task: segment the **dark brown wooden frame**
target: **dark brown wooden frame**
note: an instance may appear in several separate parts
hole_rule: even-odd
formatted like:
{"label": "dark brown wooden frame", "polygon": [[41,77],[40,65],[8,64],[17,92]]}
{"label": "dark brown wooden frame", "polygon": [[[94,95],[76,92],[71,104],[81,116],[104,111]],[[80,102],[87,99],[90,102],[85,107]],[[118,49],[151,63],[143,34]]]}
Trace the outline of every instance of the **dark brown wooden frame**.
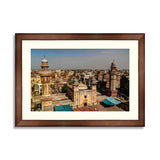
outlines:
{"label": "dark brown wooden frame", "polygon": [[[40,127],[48,127],[52,126],[56,127],[63,126],[71,126],[71,127],[75,126],[80,127],[80,126],[85,127],[106,127],[104,126],[113,127],[119,127],[123,126],[134,127],[141,127],[145,126],[145,34],[141,33],[127,34],[128,33],[122,34],[123,33],[117,34],[24,34],[19,33],[15,34],[15,126],[22,127],[26,126],[31,127],[31,126]],[[138,57],[139,55],[138,65],[139,75],[138,73],[139,79],[139,90],[137,94],[139,94],[139,120],[22,120],[22,40],[138,40],[139,50]]]}

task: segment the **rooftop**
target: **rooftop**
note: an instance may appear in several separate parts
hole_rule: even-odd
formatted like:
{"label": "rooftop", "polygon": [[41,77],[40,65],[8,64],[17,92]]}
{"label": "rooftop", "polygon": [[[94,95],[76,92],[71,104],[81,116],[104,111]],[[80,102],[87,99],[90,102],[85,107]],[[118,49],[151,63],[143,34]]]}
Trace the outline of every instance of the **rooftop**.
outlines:
{"label": "rooftop", "polygon": [[55,107],[55,104],[57,106],[61,105],[65,105],[73,103],[70,99],[66,100],[62,100],[56,101],[52,101],[52,103]]}

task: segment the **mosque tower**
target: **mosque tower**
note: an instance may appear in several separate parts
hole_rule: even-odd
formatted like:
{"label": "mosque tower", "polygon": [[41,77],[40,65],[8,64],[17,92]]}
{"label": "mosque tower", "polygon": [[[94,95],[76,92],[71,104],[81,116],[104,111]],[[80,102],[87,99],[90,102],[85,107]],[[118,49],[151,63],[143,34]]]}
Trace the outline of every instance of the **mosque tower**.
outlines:
{"label": "mosque tower", "polygon": [[111,65],[110,78],[110,96],[115,97],[117,97],[116,83],[117,79],[117,72],[115,60],[114,59]]}
{"label": "mosque tower", "polygon": [[97,104],[97,100],[96,95],[97,91],[96,82],[96,80],[94,76],[92,79],[92,104],[95,105]]}
{"label": "mosque tower", "polygon": [[75,77],[73,87],[74,92],[74,96],[73,101],[74,99],[74,104],[77,108],[79,105],[79,100],[80,102],[79,97],[79,90],[78,86],[79,84],[77,79]]}
{"label": "mosque tower", "polygon": [[51,72],[49,69],[48,60],[45,59],[45,55],[44,58],[41,62],[41,70],[39,72],[40,77],[41,75],[42,91],[42,96],[41,101],[42,107],[42,111],[50,111],[54,110],[52,104],[52,98],[50,96],[49,91],[49,87]]}

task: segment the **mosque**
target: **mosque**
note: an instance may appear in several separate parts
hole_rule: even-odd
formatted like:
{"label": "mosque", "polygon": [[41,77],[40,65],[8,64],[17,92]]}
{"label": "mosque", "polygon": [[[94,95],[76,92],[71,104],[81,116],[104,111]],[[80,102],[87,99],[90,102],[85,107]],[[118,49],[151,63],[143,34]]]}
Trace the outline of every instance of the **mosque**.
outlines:
{"label": "mosque", "polygon": [[78,83],[78,81],[75,77],[74,82],[72,86],[70,85],[66,86],[68,87],[67,92],[67,96],[74,102],[73,106],[76,107],[83,107],[89,105],[95,105],[97,104],[97,100],[96,96],[97,92],[96,87],[96,81],[94,77],[92,79],[91,89],[88,89],[87,85],[80,83]]}

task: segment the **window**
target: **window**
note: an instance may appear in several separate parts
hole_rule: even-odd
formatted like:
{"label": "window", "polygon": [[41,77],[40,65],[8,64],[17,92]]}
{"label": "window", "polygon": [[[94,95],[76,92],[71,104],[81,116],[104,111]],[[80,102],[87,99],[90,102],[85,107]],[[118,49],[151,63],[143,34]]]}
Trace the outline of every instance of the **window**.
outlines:
{"label": "window", "polygon": [[87,98],[87,95],[85,95],[84,98]]}

